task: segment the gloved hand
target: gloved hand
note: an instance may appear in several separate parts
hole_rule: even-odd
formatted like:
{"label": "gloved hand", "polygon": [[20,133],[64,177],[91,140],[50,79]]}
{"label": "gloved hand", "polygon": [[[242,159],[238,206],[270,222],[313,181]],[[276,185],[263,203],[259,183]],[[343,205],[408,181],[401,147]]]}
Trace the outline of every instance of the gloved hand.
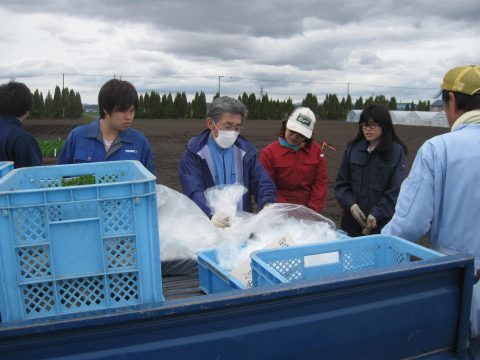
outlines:
{"label": "gloved hand", "polygon": [[376,219],[373,215],[369,214],[367,217],[366,224],[367,222],[367,227],[368,227],[372,230],[376,228],[377,227],[377,223]]}
{"label": "gloved hand", "polygon": [[377,226],[376,218],[372,215],[370,213],[367,217],[366,222],[366,227],[362,229],[362,235],[369,235],[371,231],[372,230],[376,228]]}
{"label": "gloved hand", "polygon": [[229,217],[219,216],[221,215],[214,214],[211,219],[211,222],[218,228],[222,228],[229,227],[230,225],[230,221]]}
{"label": "gloved hand", "polygon": [[352,215],[360,226],[363,228],[364,228],[367,226],[366,221],[366,217],[365,215],[358,205],[359,204],[353,204],[350,209]]}

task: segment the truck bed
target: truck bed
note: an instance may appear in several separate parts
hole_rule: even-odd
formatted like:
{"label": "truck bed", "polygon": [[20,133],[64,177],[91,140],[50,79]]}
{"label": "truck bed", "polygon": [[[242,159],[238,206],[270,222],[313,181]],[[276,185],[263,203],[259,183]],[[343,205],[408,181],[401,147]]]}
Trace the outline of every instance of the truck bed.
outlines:
{"label": "truck bed", "polygon": [[163,285],[163,293],[166,301],[177,300],[200,296],[205,296],[203,292],[199,288],[198,272],[195,268],[195,270],[188,274],[171,275],[167,275],[162,277]]}
{"label": "truck bed", "polygon": [[451,255],[444,257],[408,264],[400,269],[373,270],[326,279],[318,279],[202,296],[195,286],[196,279],[194,273],[165,276],[164,292],[167,300],[162,304],[105,310],[33,321],[6,324],[0,325],[0,353],[2,359],[52,358],[99,359],[137,358],[198,359],[319,359],[444,359],[463,358],[465,352],[473,278],[473,256]]}

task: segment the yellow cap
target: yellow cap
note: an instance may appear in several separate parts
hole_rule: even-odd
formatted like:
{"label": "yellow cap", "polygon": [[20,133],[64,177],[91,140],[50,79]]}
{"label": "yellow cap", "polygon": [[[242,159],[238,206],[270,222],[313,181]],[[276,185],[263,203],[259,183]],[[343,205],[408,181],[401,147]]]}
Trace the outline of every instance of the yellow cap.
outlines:
{"label": "yellow cap", "polygon": [[468,95],[472,95],[480,91],[480,66],[470,65],[451,68],[445,75],[440,89],[449,91],[463,93]]}

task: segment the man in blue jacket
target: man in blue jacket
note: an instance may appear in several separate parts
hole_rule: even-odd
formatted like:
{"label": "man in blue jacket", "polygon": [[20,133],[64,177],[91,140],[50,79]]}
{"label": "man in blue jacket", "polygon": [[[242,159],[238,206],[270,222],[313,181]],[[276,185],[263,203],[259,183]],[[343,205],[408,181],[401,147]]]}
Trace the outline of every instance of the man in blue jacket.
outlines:
{"label": "man in blue jacket", "polygon": [[98,100],[100,118],[87,125],[79,126],[73,129],[68,136],[58,158],[58,164],[66,164],[92,162],[127,160],[138,160],[155,176],[155,169],[152,154],[149,143],[144,134],[130,128],[133,122],[135,111],[138,106],[138,94],[133,85],[127,81],[112,79],[105,83],[99,91]]}
{"label": "man in blue jacket", "polygon": [[[428,233],[433,247],[441,251],[468,253],[475,256],[475,269],[480,276],[480,222],[477,217],[480,212],[480,189],[479,185],[480,173],[480,102],[480,66],[461,66],[449,70],[443,80],[441,93],[445,111],[451,131],[426,141],[419,149],[409,175],[402,185],[393,218],[382,230],[382,234],[392,234],[415,242]],[[473,291],[471,315],[473,340],[471,349],[480,359],[480,281],[474,287]]]}
{"label": "man in blue jacket", "polygon": [[10,82],[0,86],[0,161],[13,161],[16,168],[42,165],[42,155],[38,144],[35,138],[29,133],[22,128],[22,124],[28,116],[32,106],[32,95],[29,89],[25,84],[16,82]]}
{"label": "man in blue jacket", "polygon": [[256,149],[252,144],[239,134],[247,114],[247,109],[239,100],[228,97],[219,97],[212,102],[209,108],[206,120],[207,129],[189,141],[179,163],[179,174],[183,192],[199,206],[218,228],[229,227],[229,219],[213,213],[212,209],[208,206],[205,195],[205,190],[216,185],[242,184],[248,191],[242,198],[241,210],[252,212],[252,195],[260,208],[276,201],[276,194],[275,187],[271,179],[259,162]]}

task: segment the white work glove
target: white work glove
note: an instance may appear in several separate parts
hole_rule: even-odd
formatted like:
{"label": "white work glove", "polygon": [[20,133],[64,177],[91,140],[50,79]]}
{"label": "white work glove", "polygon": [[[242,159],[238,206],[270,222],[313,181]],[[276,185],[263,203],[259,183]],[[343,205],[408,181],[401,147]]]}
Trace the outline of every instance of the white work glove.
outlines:
{"label": "white work glove", "polygon": [[366,222],[366,227],[362,230],[362,234],[365,235],[366,235],[370,234],[371,230],[375,229],[377,226],[376,218],[372,215],[370,213],[367,217]]}
{"label": "white work glove", "polygon": [[366,221],[366,217],[365,215],[358,205],[359,204],[353,204],[350,208],[351,213],[352,215],[360,226],[363,228],[364,228],[367,226]]}
{"label": "white work glove", "polygon": [[218,228],[225,228],[230,226],[230,221],[229,217],[219,216],[221,215],[214,214],[211,219],[211,222]]}

